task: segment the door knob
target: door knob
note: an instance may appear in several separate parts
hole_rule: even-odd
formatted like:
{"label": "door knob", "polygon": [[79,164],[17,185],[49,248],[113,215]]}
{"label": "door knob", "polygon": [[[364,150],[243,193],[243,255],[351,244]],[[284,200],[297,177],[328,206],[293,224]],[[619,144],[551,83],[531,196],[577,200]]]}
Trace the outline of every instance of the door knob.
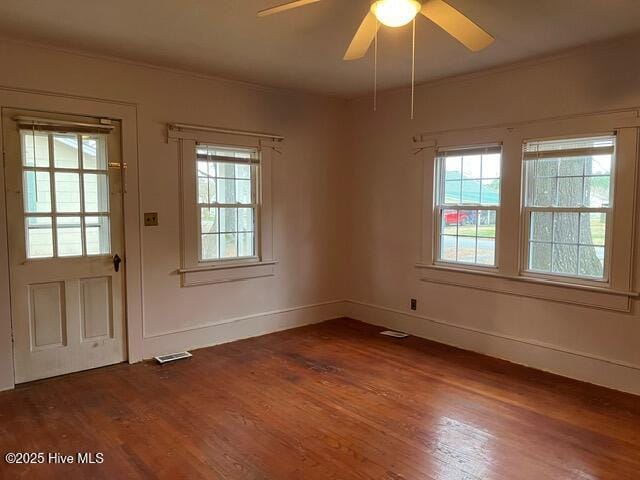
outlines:
{"label": "door knob", "polygon": [[113,261],[115,272],[118,272],[120,267],[120,264],[122,261],[118,254],[115,254],[113,258]]}

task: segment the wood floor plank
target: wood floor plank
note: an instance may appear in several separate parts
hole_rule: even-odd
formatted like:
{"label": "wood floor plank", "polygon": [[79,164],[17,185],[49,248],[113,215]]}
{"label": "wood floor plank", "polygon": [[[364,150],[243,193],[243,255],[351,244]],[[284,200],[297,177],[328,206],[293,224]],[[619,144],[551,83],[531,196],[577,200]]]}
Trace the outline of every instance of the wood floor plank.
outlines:
{"label": "wood floor plank", "polygon": [[149,362],[133,365],[119,365],[19,386],[15,391],[0,393],[0,453],[15,452],[102,452],[105,460],[101,465],[8,465],[0,460],[0,478],[41,479],[109,478],[170,479],[354,479],[511,480],[566,479],[640,480],[640,398],[545,373],[414,337],[401,340],[378,335],[380,328],[347,319],[338,320],[195,351],[192,359],[162,366]]}

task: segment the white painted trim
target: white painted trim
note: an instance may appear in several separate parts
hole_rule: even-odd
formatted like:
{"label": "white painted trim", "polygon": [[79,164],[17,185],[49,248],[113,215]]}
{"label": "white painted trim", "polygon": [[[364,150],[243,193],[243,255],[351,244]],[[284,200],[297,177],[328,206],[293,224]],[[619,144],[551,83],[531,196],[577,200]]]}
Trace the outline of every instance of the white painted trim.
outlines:
{"label": "white painted trim", "polygon": [[[143,354],[143,325],[141,240],[138,156],[138,106],[131,103],[87,97],[65,95],[56,93],[0,86],[0,107],[22,110],[30,110],[46,112],[62,112],[72,115],[111,118],[121,121],[122,149],[123,160],[128,164],[128,178],[129,188],[123,199],[126,259],[126,291],[127,339],[128,361],[132,363],[142,360]],[[5,188],[3,175],[0,173],[0,196],[2,200],[0,207],[0,287],[0,359],[3,365],[13,365],[13,350],[11,340],[11,318],[9,297],[5,300],[4,296],[8,294],[10,282],[7,242],[5,202]],[[15,380],[12,368],[10,374],[0,368],[0,388],[13,388]]]}
{"label": "white painted trim", "polygon": [[300,306],[295,306],[287,308],[263,312],[237,317],[233,317],[216,321],[198,325],[146,335],[145,334],[145,339],[155,338],[180,333],[190,332],[196,330],[205,329],[221,325],[244,321],[266,316],[270,316],[297,311],[299,311],[343,303],[346,302],[343,300],[334,300],[330,301]]}
{"label": "white painted trim", "polygon": [[144,359],[152,358],[158,355],[179,351],[203,348],[247,338],[254,337],[343,317],[346,306],[344,300],[336,300],[326,302],[288,308],[227,319],[182,329],[154,334],[145,338],[144,349]]}
{"label": "white painted trim", "polygon": [[404,332],[441,343],[480,353],[530,367],[605,387],[640,395],[640,366],[626,362],[568,349],[555,345],[537,341],[474,328],[395,309],[352,300],[346,302],[346,316],[368,323]]}

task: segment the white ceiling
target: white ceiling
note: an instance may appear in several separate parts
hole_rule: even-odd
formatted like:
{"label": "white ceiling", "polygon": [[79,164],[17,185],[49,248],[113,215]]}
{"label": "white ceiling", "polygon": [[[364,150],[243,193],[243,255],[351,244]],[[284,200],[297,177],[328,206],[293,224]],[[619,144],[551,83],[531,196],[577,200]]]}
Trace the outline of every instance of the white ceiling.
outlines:
{"label": "white ceiling", "polygon": [[[360,95],[371,90],[373,74],[371,53],[360,61],[344,62],[340,59],[368,8],[369,0],[327,0],[274,16],[258,19],[255,14],[260,9],[279,4],[283,0],[3,0],[0,4],[0,31],[3,35],[67,48],[104,54],[252,82],[347,97]],[[634,32],[640,30],[640,0],[447,0],[496,37],[496,43],[480,53],[471,53],[433,24],[420,16],[417,26],[417,81],[423,81],[478,70]],[[408,85],[410,78],[410,26],[397,30],[384,28],[380,37],[379,62],[379,86],[384,89]]]}

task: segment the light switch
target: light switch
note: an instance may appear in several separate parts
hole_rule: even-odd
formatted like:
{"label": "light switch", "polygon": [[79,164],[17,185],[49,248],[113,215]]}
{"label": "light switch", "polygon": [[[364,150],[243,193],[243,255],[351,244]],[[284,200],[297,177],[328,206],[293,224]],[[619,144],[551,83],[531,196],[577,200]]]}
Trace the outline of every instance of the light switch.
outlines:
{"label": "light switch", "polygon": [[144,225],[147,226],[158,226],[158,213],[156,212],[146,212],[148,213],[144,213]]}

